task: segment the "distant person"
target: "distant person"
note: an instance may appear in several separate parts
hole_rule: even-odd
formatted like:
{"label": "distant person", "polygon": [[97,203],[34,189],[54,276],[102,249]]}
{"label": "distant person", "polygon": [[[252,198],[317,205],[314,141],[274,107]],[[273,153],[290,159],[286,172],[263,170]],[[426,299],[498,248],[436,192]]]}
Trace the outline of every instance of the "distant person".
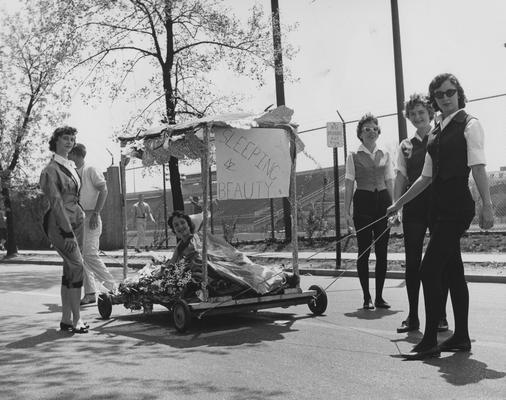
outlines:
{"label": "distant person", "polygon": [[62,331],[70,331],[74,333],[88,333],[88,326],[81,320],[80,309],[81,289],[83,285],[84,265],[81,251],[83,236],[84,213],[78,202],[81,182],[74,163],[67,158],[68,154],[75,144],[76,128],[66,126],[55,129],[49,142],[49,148],[54,154],[51,160],[41,173],[40,180],[40,187],[49,205],[43,220],[43,228],[48,238],[56,250],[63,259],[63,273],[61,284],[62,318],[59,326]]}
{"label": "distant person", "polygon": [[[357,128],[357,137],[362,142],[357,151],[349,154],[346,162],[345,185],[345,215],[349,227],[355,227],[357,234],[358,253],[357,266],[358,274],[363,293],[363,309],[386,308],[391,306],[383,299],[383,290],[387,267],[387,250],[389,235],[387,219],[385,218],[387,207],[392,203],[394,171],[390,154],[376,144],[380,131],[377,118],[370,114],[366,114],[359,120]],[[375,269],[376,293],[374,305],[372,301],[369,286],[369,263],[370,247],[375,239],[375,245],[376,265]],[[353,198],[353,215],[349,214]],[[356,191],[354,188],[356,182]]]}
{"label": "distant person", "polygon": [[5,211],[2,209],[0,209],[0,250],[6,250],[5,245],[7,238],[7,228]]}
{"label": "distant person", "polygon": [[136,252],[140,252],[142,247],[148,250],[149,247],[145,244],[145,238],[147,222],[148,218],[153,224],[155,221],[153,217],[151,209],[148,203],[144,201],[144,194],[139,194],[138,198],[138,202],[133,205],[132,210],[133,217],[135,222],[135,226],[137,231],[137,241],[135,249]]}
{"label": "distant person", "polygon": [[81,178],[80,203],[83,208],[85,213],[83,250],[84,266],[84,296],[81,301],[81,305],[95,303],[96,299],[97,283],[102,285],[108,290],[112,292],[116,291],[116,282],[102,260],[99,255],[99,244],[102,231],[102,222],[100,214],[104,206],[108,193],[106,181],[102,173],[95,167],[85,163],[85,158],[87,153],[86,148],[83,144],[77,143],[69,154],[69,158],[75,162],[79,174]]}
{"label": "distant person", "polygon": [[[419,270],[422,258],[424,240],[429,224],[430,189],[427,188],[415,199],[403,207],[402,214],[402,221],[406,259],[405,279],[409,305],[409,312],[408,316],[397,329],[398,333],[419,330],[418,304],[419,300],[420,278]],[[432,128],[431,122],[434,117],[434,110],[427,96],[419,94],[413,94],[405,105],[405,115],[417,130],[413,138],[403,140],[400,144],[398,153],[394,189],[394,199],[399,199],[418,178],[421,174],[425,158],[428,135]],[[438,328],[439,333],[448,330],[448,324],[445,311],[448,292],[447,287],[444,291],[444,306],[442,315]]]}
{"label": "distant person", "polygon": [[[469,175],[471,171],[483,204],[479,216],[479,224],[482,229],[489,229],[493,226],[494,220],[487,175],[485,169],[484,134],[480,121],[465,112],[466,97],[462,87],[454,75],[446,73],[434,77],[429,86],[429,97],[433,108],[441,113],[437,118],[435,129],[429,133],[426,157],[421,175],[408,190],[388,210],[389,215],[395,213],[425,190],[430,184],[432,194],[430,207],[431,225],[430,239],[423,259],[420,271],[424,294],[426,322],[423,338],[409,353],[404,355],[407,360],[420,360],[440,356],[441,351],[470,351],[471,345],[468,328],[469,296],[461,254],[460,239],[469,226],[475,215],[475,204],[469,186]],[[437,330],[443,308],[444,281],[448,283],[451,297],[455,322],[454,334],[439,345],[437,339]]]}

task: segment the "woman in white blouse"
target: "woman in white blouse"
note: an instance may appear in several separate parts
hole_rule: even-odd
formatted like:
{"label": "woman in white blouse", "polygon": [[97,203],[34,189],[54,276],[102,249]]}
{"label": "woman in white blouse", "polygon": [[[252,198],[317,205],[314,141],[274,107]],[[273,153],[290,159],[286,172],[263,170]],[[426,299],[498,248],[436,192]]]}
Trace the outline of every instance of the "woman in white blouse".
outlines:
{"label": "woman in white blouse", "polygon": [[[464,111],[466,99],[462,86],[454,75],[446,73],[434,77],[429,86],[429,97],[435,110],[441,112],[436,121],[435,129],[429,133],[426,158],[421,175],[404,195],[399,198],[388,210],[389,214],[396,212],[430,185],[432,193],[430,206],[431,230],[430,239],[420,269],[420,274],[424,293],[426,321],[424,335],[421,341],[404,357],[414,360],[440,356],[440,351],[468,351],[472,348],[468,330],[469,294],[465,279],[460,247],[460,239],[469,226],[475,214],[475,204],[468,186],[469,175],[471,171],[483,203],[479,216],[480,228],[488,229],[493,226],[493,212],[485,166],[483,130],[479,121]],[[443,282],[448,284],[452,301],[455,321],[454,334],[438,346],[437,337],[437,329],[443,306]]]}
{"label": "woman in white blouse", "polygon": [[[357,126],[357,137],[362,142],[357,151],[349,154],[346,163],[345,186],[345,212],[348,225],[356,228],[358,249],[357,270],[363,293],[363,309],[390,308],[389,304],[384,300],[382,295],[387,267],[387,250],[389,235],[389,230],[385,216],[387,208],[392,203],[394,173],[390,154],[376,145],[380,132],[377,118],[368,113],[362,117]],[[376,265],[375,270],[375,301],[373,305],[369,287],[369,262],[370,248],[374,238],[375,242]],[[353,214],[350,213],[353,198]]]}

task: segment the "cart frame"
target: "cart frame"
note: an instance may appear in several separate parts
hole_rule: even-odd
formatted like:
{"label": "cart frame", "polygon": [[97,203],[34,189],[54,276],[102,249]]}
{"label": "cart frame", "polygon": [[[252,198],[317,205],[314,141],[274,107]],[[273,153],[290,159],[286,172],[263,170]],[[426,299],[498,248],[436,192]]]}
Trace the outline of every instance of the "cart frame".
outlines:
{"label": "cart frame", "polygon": [[[291,163],[289,193],[291,207],[292,235],[292,267],[297,283],[295,288],[285,289],[282,294],[266,295],[236,299],[230,296],[224,297],[209,297],[208,289],[207,242],[207,233],[209,222],[209,185],[210,135],[214,126],[227,126],[226,118],[211,118],[213,117],[172,126],[171,132],[186,132],[190,128],[203,130],[203,150],[200,158],[203,205],[202,239],[202,258],[203,278],[201,290],[202,294],[202,301],[198,302],[179,299],[165,303],[158,303],[172,310],[175,326],[178,331],[183,332],[189,328],[193,317],[201,318],[205,315],[213,315],[280,307],[288,307],[293,305],[308,304],[311,311],[316,315],[323,314],[327,306],[327,297],[324,289],[316,285],[311,286],[307,291],[301,290],[300,285],[298,262],[296,179],[296,167],[297,139],[295,126],[288,123],[270,123],[263,126],[254,126],[259,128],[280,129],[284,130],[290,139],[290,155]],[[110,295],[104,293],[99,296],[98,307],[102,318],[109,318],[113,304],[121,304]],[[122,187],[123,197],[126,198],[126,186],[123,167],[122,174]],[[128,265],[125,240],[124,245],[124,277]],[[122,143],[133,140],[132,138],[119,138]],[[288,109],[284,106],[282,112]],[[124,239],[127,234],[124,230]]]}

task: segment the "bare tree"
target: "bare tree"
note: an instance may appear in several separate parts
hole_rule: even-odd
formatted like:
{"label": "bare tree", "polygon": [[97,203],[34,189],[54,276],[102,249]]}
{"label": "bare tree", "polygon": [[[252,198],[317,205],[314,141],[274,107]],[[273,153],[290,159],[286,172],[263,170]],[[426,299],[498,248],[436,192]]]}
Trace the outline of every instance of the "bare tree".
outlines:
{"label": "bare tree", "polygon": [[[243,22],[223,5],[224,1],[210,0],[96,0],[91,6],[88,1],[72,2],[80,9],[75,13],[82,16],[82,27],[93,50],[82,62],[93,63],[93,74],[88,81],[94,95],[107,87],[112,98],[128,93],[127,80],[132,72],[150,71],[143,86],[132,95],[144,99],[146,103],[140,114],[131,119],[125,129],[136,130],[141,123],[145,124],[157,119],[173,124],[189,117],[201,117],[209,113],[223,110],[224,99],[219,90],[212,82],[212,73],[217,70],[227,70],[251,77],[262,84],[264,69],[273,67],[272,38],[270,20],[259,7],[253,7],[249,12],[248,20]],[[169,161],[170,182],[174,209],[184,210],[178,160],[172,156]],[[288,59],[293,49],[287,45],[285,52]]]}
{"label": "bare tree", "polygon": [[74,61],[79,40],[73,33],[72,16],[68,14],[66,7],[51,0],[33,0],[25,1],[22,8],[14,14],[2,14],[0,33],[0,166],[1,192],[6,213],[8,235],[7,256],[16,254],[15,225],[11,205],[11,190],[18,185],[23,185],[34,176],[33,172],[38,170],[44,154],[41,150],[44,129],[55,125],[64,115],[63,106],[69,99],[68,92],[63,82],[65,65]]}

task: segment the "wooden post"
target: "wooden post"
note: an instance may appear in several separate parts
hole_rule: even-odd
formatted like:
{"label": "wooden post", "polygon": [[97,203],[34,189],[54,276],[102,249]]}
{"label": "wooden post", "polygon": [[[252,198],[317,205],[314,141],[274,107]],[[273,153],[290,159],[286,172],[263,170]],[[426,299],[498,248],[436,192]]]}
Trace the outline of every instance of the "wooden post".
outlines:
{"label": "wooden post", "polygon": [[122,200],[122,213],[123,245],[123,277],[125,280],[127,276],[128,260],[127,247],[128,243],[127,230],[127,214],[126,183],[126,158],[122,153],[120,161],[120,184]]}
{"label": "wooden post", "polygon": [[208,191],[209,181],[209,137],[212,126],[209,124],[204,125],[204,135],[203,139],[204,145],[204,151],[201,158],[201,173],[203,193],[202,192],[203,201],[202,212],[203,212],[202,235],[202,260],[203,280],[202,284],[203,300],[204,302],[208,300],[208,292],[207,288],[208,284],[207,255],[207,233],[208,223],[209,201]]}
{"label": "wooden post", "polygon": [[[290,155],[291,161],[290,184],[289,193],[291,205],[291,224],[292,232],[291,230],[292,242],[292,263],[293,273],[299,277],[298,258],[298,227],[297,214],[296,169],[296,151],[295,132],[290,126],[286,131],[289,135],[290,139]],[[296,288],[300,288],[300,283],[298,283]]]}

